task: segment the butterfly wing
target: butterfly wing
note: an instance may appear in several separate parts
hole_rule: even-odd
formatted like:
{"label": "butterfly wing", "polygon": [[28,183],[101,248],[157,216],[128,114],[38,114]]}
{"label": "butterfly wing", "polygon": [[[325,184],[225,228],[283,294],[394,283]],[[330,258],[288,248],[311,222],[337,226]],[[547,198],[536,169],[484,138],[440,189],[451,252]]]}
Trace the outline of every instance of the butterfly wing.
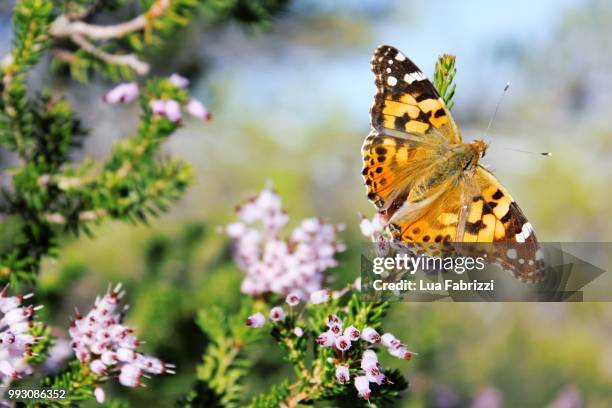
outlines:
{"label": "butterfly wing", "polygon": [[457,242],[504,242],[509,245],[495,245],[490,247],[487,253],[490,262],[498,263],[505,269],[510,271],[522,281],[535,282],[542,280],[545,266],[543,251],[532,227],[520,208],[500,182],[487,170],[481,166],[477,166],[472,176],[466,175],[463,201],[464,205],[457,234]]}
{"label": "butterfly wing", "polygon": [[402,204],[410,189],[412,182],[425,173],[438,159],[442,160],[450,145],[461,141],[459,131],[449,111],[432,84],[415,65],[403,54],[393,47],[384,45],[377,48],[372,59],[372,70],[376,79],[377,93],[371,111],[371,122],[374,130],[365,140],[362,150],[364,163],[362,173],[368,189],[368,197],[384,214],[387,219]]}
{"label": "butterfly wing", "polygon": [[371,111],[371,126],[380,133],[394,135],[410,134],[419,135],[426,139],[432,139],[440,143],[461,143],[461,137],[460,132],[448,109],[433,85],[416,65],[397,49],[387,45],[382,45],[376,49],[371,62],[377,89],[377,93]]}
{"label": "butterfly wing", "polygon": [[486,254],[490,263],[497,263],[523,281],[535,282],[541,280],[544,267],[544,260],[541,248],[531,225],[509,193],[491,173],[480,165],[471,171],[467,171],[456,181],[449,180],[439,195],[418,211],[414,203],[405,202],[389,221],[389,227],[395,239],[402,242],[437,243],[463,242],[468,243],[508,243],[508,245],[476,246],[467,246],[459,248],[462,253],[476,256]]}
{"label": "butterfly wing", "polygon": [[368,190],[368,197],[384,215],[388,218],[395,209],[404,202],[414,182],[420,174],[425,174],[430,166],[436,162],[436,158],[443,158],[442,153],[446,145],[425,142],[417,137],[410,136],[400,137],[382,134],[373,131],[366,139],[362,148],[363,164],[362,174]]}

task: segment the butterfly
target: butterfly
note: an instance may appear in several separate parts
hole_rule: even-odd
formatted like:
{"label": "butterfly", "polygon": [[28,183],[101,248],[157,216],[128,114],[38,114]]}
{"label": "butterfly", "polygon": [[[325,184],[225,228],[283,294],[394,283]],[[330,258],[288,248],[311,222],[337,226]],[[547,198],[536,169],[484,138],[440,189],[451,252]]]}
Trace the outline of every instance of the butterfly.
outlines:
{"label": "butterfly", "polygon": [[461,133],[448,108],[434,86],[414,63],[394,47],[383,45],[376,49],[371,62],[377,91],[371,110],[371,132],[365,140],[362,148],[363,160],[363,175],[369,199],[376,207],[395,241],[413,243],[439,243],[444,244],[466,242],[509,243],[498,247],[492,257],[505,269],[509,270],[521,281],[535,282],[541,280],[544,263],[544,257],[532,226],[504,186],[479,161],[484,155],[488,145],[479,139],[467,144],[462,141]]}

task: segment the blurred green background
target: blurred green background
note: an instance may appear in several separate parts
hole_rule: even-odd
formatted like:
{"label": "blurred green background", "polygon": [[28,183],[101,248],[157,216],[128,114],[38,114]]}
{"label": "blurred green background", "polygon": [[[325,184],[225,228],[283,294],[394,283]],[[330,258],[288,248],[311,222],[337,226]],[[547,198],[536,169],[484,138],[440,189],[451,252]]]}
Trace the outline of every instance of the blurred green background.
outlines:
{"label": "blurred green background", "polygon": [[[612,151],[612,3],[605,0],[517,1],[512,2],[464,1],[344,1],[306,0],[294,2],[265,28],[213,24],[204,18],[187,28],[157,60],[155,74],[183,73],[191,78],[193,94],[205,102],[214,115],[210,124],[189,119],[167,146],[167,154],[177,155],[195,167],[198,181],[172,211],[147,226],[132,227],[110,222],[96,229],[96,238],[67,238],[58,259],[45,262],[39,298],[49,305],[45,311],[56,326],[66,328],[73,304],[85,309],[109,281],[126,283],[131,308],[128,319],[146,342],[145,349],[178,364],[178,375],[152,380],[146,390],[113,390],[137,404],[169,404],[190,389],[206,340],[193,321],[197,310],[214,304],[224,306],[229,313],[238,310],[241,274],[230,261],[228,243],[216,228],[234,219],[233,206],[271,181],[281,196],[294,224],[312,214],[348,225],[342,236],[348,247],[335,271],[336,286],[354,280],[359,272],[359,214],[373,215],[360,175],[360,146],[369,129],[368,111],[375,91],[368,61],[375,47],[383,42],[398,47],[431,76],[438,54],[456,54],[458,71],[454,113],[466,139],[481,138],[507,80],[512,84],[485,139],[491,142],[485,161],[518,201],[543,241],[612,241],[611,201]],[[411,382],[401,406],[457,407],[503,400],[505,406],[544,407],[561,394],[594,407],[612,407],[612,306],[604,303],[564,304],[400,304],[395,304],[385,326],[421,355],[408,363],[386,360],[383,365],[399,367]],[[82,154],[105,158],[114,140],[135,130],[138,106],[103,106],[99,98],[111,84],[100,81],[83,86],[41,67],[31,81],[51,85],[56,92],[66,94],[92,132]],[[249,353],[256,371],[246,384],[248,393],[257,393],[290,373],[288,365],[278,360],[272,341],[264,341]],[[10,5],[0,5],[0,55],[8,51]],[[591,261],[604,269],[612,264],[612,254],[602,253]],[[552,151],[550,159],[510,150]],[[611,283],[610,275],[599,280]]]}

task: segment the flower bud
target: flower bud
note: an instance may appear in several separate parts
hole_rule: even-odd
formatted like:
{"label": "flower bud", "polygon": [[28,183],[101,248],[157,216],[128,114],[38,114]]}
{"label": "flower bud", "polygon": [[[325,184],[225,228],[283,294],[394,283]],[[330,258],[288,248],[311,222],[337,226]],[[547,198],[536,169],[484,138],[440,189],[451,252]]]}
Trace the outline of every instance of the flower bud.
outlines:
{"label": "flower bud", "polygon": [[273,308],[270,311],[269,315],[271,320],[275,321],[279,321],[284,319],[285,315],[284,310],[280,307],[277,306]]}
{"label": "flower bud", "polygon": [[265,323],[265,317],[259,312],[258,312],[253,315],[249,316],[246,320],[246,325],[253,328],[257,328],[262,327]]}
{"label": "flower bud", "polygon": [[293,293],[289,293],[286,298],[286,303],[290,306],[297,306],[300,302],[301,298],[299,294],[295,292],[291,292]]}
{"label": "flower bud", "polygon": [[176,86],[180,88],[186,88],[189,84],[189,80],[180,74],[174,73],[167,79]]}

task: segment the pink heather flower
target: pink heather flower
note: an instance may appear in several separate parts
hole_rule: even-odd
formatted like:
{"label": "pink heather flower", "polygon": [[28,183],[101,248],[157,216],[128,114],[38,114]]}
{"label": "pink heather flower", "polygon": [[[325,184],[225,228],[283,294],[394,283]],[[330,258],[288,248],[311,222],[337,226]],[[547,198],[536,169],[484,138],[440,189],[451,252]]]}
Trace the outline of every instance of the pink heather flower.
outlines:
{"label": "pink heather flower", "polygon": [[327,319],[326,320],[326,325],[329,327],[336,325],[342,326],[342,321],[338,316],[334,315],[328,315]]}
{"label": "pink heather flower", "polygon": [[61,370],[64,366],[68,359],[72,358],[73,352],[70,341],[64,338],[57,338],[54,344],[49,351],[48,357],[43,364],[44,370],[50,373],[55,373]]}
{"label": "pink heather flower", "polygon": [[174,374],[173,365],[165,363],[155,357],[139,353],[136,349],[142,343],[134,336],[132,328],[122,324],[123,313],[127,307],[119,309],[119,303],[124,294],[121,290],[121,283],[113,289],[109,289],[103,297],[97,297],[92,310],[85,315],[77,314],[71,323],[69,333],[72,339],[71,345],[77,358],[84,364],[88,365],[91,371],[99,375],[106,375],[112,372],[119,372],[119,382],[125,386],[133,387],[142,385],[142,378],[148,374],[156,375],[166,373]]}
{"label": "pink heather flower", "polygon": [[296,306],[300,303],[301,297],[299,294],[300,293],[293,292],[289,294],[288,294],[286,298],[286,303],[290,306]]}
{"label": "pink heather flower", "polygon": [[[305,300],[313,293],[319,291],[326,278],[325,271],[329,268],[336,266],[335,254],[344,248],[335,237],[340,229],[339,225],[324,224],[318,219],[304,220],[298,228],[294,229],[289,238],[280,237],[280,231],[287,223],[289,219],[282,207],[280,197],[270,189],[265,189],[257,196],[250,198],[236,209],[240,222],[226,226],[225,232],[233,242],[233,251],[234,261],[245,274],[241,287],[242,292],[254,296],[266,293],[275,293],[286,296],[290,294],[294,294]],[[330,295],[325,291],[325,301]],[[290,301],[295,304],[295,297]]]}
{"label": "pink heather flower", "polygon": [[367,327],[362,331],[361,338],[366,341],[372,343],[376,343],[380,342],[381,338],[379,334],[373,328]]}
{"label": "pink heather flower", "polygon": [[258,312],[253,315],[249,316],[246,320],[246,325],[253,328],[257,328],[262,327],[265,323],[265,317],[259,312]]}
{"label": "pink heather flower", "polygon": [[359,226],[361,231],[363,235],[376,241],[376,237],[382,234],[384,230],[384,224],[381,218],[378,214],[375,214],[371,220],[364,217],[361,221]]}
{"label": "pink heather flower", "polygon": [[319,290],[312,293],[311,292],[310,298],[310,302],[313,304],[320,304],[328,301],[330,297],[330,291],[326,289],[322,289],[324,290]]}
{"label": "pink heather flower", "polygon": [[155,100],[151,100],[149,104],[154,115],[163,116],[165,116],[165,100],[156,99]]}
{"label": "pink heather flower", "polygon": [[31,354],[31,346],[38,341],[28,333],[32,325],[32,321],[35,311],[43,307],[23,306],[22,301],[33,296],[31,293],[24,296],[7,296],[7,286],[0,293],[0,311],[4,316],[1,317],[2,324],[0,328],[0,380],[9,384],[11,381],[31,372],[31,368],[28,364],[24,362],[24,358]]}
{"label": "pink heather flower", "polygon": [[195,99],[190,99],[186,105],[185,108],[188,113],[196,118],[203,120],[211,120],[211,115],[205,106],[199,101]]}
{"label": "pink heather flower", "polygon": [[377,355],[376,355],[375,351],[370,349],[366,349],[362,354],[361,364],[361,368],[365,370],[367,365],[372,362],[376,364],[378,363]]}
{"label": "pink heather flower", "polygon": [[359,330],[353,326],[351,325],[344,330],[344,335],[348,337],[351,341],[355,341],[359,340],[361,334]]}
{"label": "pink heather flower", "polygon": [[356,388],[358,392],[359,396],[367,400],[369,399],[371,392],[369,385],[369,381],[367,377],[365,376],[357,376],[359,377],[355,377],[354,382]]}
{"label": "pink heather flower", "polygon": [[319,346],[324,347],[329,347],[333,345],[335,341],[335,335],[329,332],[325,332],[320,335],[315,340]]}
{"label": "pink heather flower", "polygon": [[378,374],[374,375],[368,372],[366,372],[366,378],[368,378],[368,381],[381,385],[384,381],[386,377],[384,374],[379,372]]}
{"label": "pink heather flower", "polygon": [[393,347],[389,348],[388,349],[389,354],[397,358],[403,359],[406,360],[410,360],[412,356],[418,354],[407,350],[405,347],[401,346],[400,347],[394,348]]}
{"label": "pink heather flower", "polygon": [[339,383],[344,384],[350,381],[350,374],[348,366],[344,365],[336,365],[336,369],[335,374],[337,379]]}
{"label": "pink heather flower", "polygon": [[372,350],[367,350],[363,353],[360,365],[364,371],[366,376],[370,382],[375,382],[381,384],[377,381],[381,380],[379,377],[381,373],[378,364],[377,358],[375,352]]}
{"label": "pink heather flower", "polygon": [[304,333],[303,329],[300,327],[295,327],[294,330],[294,334],[298,337],[302,337]]}
{"label": "pink heather flower", "polygon": [[277,306],[273,308],[270,311],[269,315],[271,320],[275,321],[279,321],[283,319],[284,319],[285,315],[284,310],[280,307]]}
{"label": "pink heather flower", "polygon": [[104,390],[100,387],[96,387],[94,390],[94,395],[96,399],[97,402],[101,404],[105,402],[105,394]]}
{"label": "pink heather flower", "polygon": [[179,104],[176,100],[170,99],[165,101],[164,112],[167,119],[175,123],[181,122],[182,118],[181,110]]}
{"label": "pink heather flower", "polygon": [[139,88],[137,83],[133,82],[123,83],[116,86],[103,96],[103,101],[108,104],[125,103],[129,103],[138,97],[139,93]]}
{"label": "pink heather flower", "polygon": [[351,346],[351,339],[346,336],[343,335],[336,338],[335,343],[336,348],[341,351],[345,351],[349,349]]}
{"label": "pink heather flower", "polygon": [[174,73],[167,79],[176,86],[180,88],[186,88],[189,84],[189,80],[180,74]]}
{"label": "pink heather flower", "polygon": [[401,346],[401,342],[392,334],[390,333],[386,333],[381,336],[381,342],[385,347],[390,348],[397,348]]}
{"label": "pink heather flower", "polygon": [[329,328],[329,332],[336,336],[336,337],[341,335],[342,333],[342,328],[341,324],[332,324]]}

